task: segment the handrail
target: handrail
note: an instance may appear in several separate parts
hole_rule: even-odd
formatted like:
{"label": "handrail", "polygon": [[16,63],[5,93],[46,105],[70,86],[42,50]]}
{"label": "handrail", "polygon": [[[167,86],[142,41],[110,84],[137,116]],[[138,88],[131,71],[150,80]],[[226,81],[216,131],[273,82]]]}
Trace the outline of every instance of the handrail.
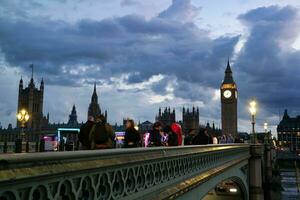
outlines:
{"label": "handrail", "polygon": [[[16,191],[25,190],[25,184],[28,191],[25,195],[31,194],[36,191],[42,195],[46,195],[50,199],[55,199],[61,194],[61,190],[69,189],[68,195],[73,195],[77,198],[81,195],[83,190],[88,189],[87,194],[102,199],[99,197],[108,197],[114,199],[123,198],[134,199],[151,193],[163,187],[177,183],[183,180],[215,167],[223,165],[237,159],[248,159],[250,154],[250,145],[246,144],[226,144],[224,145],[211,145],[168,147],[137,148],[131,149],[91,150],[87,151],[65,152],[54,152],[23,154],[0,155],[0,197],[7,195],[16,196],[21,195]],[[50,187],[54,181],[58,190],[52,194]],[[13,186],[13,190],[8,189]],[[76,184],[79,184],[76,189]]]}

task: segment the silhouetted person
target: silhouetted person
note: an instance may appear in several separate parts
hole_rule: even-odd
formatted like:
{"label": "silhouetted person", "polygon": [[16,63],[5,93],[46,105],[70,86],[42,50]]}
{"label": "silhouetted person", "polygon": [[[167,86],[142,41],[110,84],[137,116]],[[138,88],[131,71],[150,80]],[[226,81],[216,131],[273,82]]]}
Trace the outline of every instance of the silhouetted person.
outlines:
{"label": "silhouetted person", "polygon": [[94,118],[93,116],[89,116],[87,122],[81,126],[79,136],[78,134],[78,139],[79,139],[81,146],[80,144],[80,149],[82,150],[86,150],[90,149],[91,141],[89,139],[90,132],[94,124]]}
{"label": "silhouetted person", "polygon": [[209,135],[206,129],[200,129],[199,133],[196,135],[192,142],[194,146],[195,145],[200,145],[211,144],[213,143],[212,139]]}
{"label": "silhouetted person", "polygon": [[114,148],[114,142],[115,136],[114,132],[112,128],[109,124],[106,123],[105,118],[103,115],[99,115],[101,116],[96,117],[96,122],[93,126],[91,130],[89,138],[91,142],[91,149],[105,149]]}
{"label": "silhouetted person", "polygon": [[167,145],[170,146],[178,146],[178,138],[177,134],[172,131],[171,126],[166,126],[164,129],[164,133],[166,134],[168,139],[167,140]]}
{"label": "silhouetted person", "polygon": [[193,145],[192,140],[193,142],[193,140],[196,135],[196,130],[195,129],[191,129],[188,131],[188,135],[184,138],[184,145]]}
{"label": "silhouetted person", "polygon": [[126,128],[124,140],[124,146],[125,148],[129,148],[138,147],[140,145],[140,141],[141,141],[139,132],[135,129],[134,125],[134,121],[130,119],[131,120],[127,120],[126,124]]}
{"label": "silhouetted person", "polygon": [[148,146],[163,146],[162,139],[163,133],[161,129],[162,129],[162,124],[159,122],[154,122],[152,130],[148,133],[150,133],[150,145]]}

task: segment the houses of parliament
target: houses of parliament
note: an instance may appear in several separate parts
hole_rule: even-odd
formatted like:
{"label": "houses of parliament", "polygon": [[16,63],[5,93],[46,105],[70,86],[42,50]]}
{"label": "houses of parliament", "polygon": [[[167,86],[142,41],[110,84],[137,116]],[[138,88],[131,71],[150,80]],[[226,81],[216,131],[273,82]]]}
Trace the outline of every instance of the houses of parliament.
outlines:
{"label": "houses of parliament", "polygon": [[[77,115],[76,107],[74,104],[73,106],[67,123],[50,123],[50,114],[44,115],[43,111],[44,99],[44,80],[42,79],[38,88],[33,78],[33,73],[27,87],[24,87],[24,82],[22,77],[19,82],[18,95],[18,100],[17,111],[24,109],[27,111],[30,117],[26,125],[25,130],[26,136],[28,141],[38,141],[42,136],[47,135],[55,134],[59,128],[80,128],[83,123],[78,122]],[[98,102],[98,98],[96,86],[95,82],[94,87],[91,99],[88,109],[87,116],[93,116],[95,117],[103,114],[107,120],[107,111],[102,112],[101,108]],[[7,129],[0,129],[0,141],[15,141],[15,139],[19,137],[21,126],[20,122],[16,121],[16,128],[12,128],[14,127],[10,123]]]}
{"label": "houses of parliament", "polygon": [[[170,107],[160,108],[155,118],[155,121],[159,121],[165,126],[177,122],[181,124],[184,133],[186,134],[191,130],[197,131],[201,128],[205,128],[211,130],[212,134],[231,134],[235,136],[237,133],[237,88],[233,78],[230,65],[228,61],[223,82],[222,83],[220,88],[221,96],[221,114],[223,133],[222,133],[221,129],[217,129],[213,123],[211,127],[209,123],[205,125],[200,125],[199,120],[200,115],[198,107],[187,108],[185,107],[182,108],[182,121],[176,121],[176,114],[175,109],[171,109]],[[56,134],[59,128],[80,128],[83,123],[78,122],[77,117],[77,113],[75,105],[73,106],[67,123],[50,123],[50,114],[44,115],[43,111],[44,99],[44,80],[42,79],[38,87],[33,79],[33,71],[31,78],[27,86],[24,86],[24,82],[22,78],[19,80],[17,112],[23,109],[27,110],[30,117],[28,122],[26,123],[25,132],[27,141],[37,141],[46,135]],[[87,116],[95,116],[104,115],[107,121],[108,116],[107,111],[102,111],[98,101],[97,89],[95,82],[89,106],[88,105]],[[15,129],[10,123],[7,129],[0,128],[0,141],[14,141],[21,136],[20,135],[21,124],[17,121],[17,125]],[[151,129],[153,123],[146,121],[141,123],[139,122],[138,126],[141,133],[145,133]],[[124,117],[123,124],[120,125],[116,124],[113,127],[115,131],[124,131],[126,119]]]}

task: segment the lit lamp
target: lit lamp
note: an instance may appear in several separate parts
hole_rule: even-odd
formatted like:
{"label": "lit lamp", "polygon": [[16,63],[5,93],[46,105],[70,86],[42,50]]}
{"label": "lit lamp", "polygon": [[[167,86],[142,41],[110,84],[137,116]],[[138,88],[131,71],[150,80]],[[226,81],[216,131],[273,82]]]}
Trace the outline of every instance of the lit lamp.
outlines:
{"label": "lit lamp", "polygon": [[265,143],[269,143],[270,137],[269,139],[268,128],[268,124],[266,121],[264,124],[265,138],[264,137]]}
{"label": "lit lamp", "polygon": [[21,128],[24,128],[25,127],[25,123],[28,122],[29,118],[29,116],[28,112],[24,109],[23,109],[17,114],[17,118],[18,120],[21,124]]}
{"label": "lit lamp", "polygon": [[27,123],[30,117],[28,113],[25,109],[22,109],[17,115],[17,119],[21,124],[21,138],[19,138],[19,142],[15,145],[18,146],[16,145],[21,145],[21,146],[17,147],[16,148],[16,152],[22,152],[22,144],[22,140],[23,140],[25,135],[24,131],[25,123]]}
{"label": "lit lamp", "polygon": [[256,106],[257,104],[255,100],[252,100],[249,104],[249,111],[251,115],[252,121],[252,141],[250,142],[255,143],[257,143],[256,139],[255,128],[255,117],[257,110]]}

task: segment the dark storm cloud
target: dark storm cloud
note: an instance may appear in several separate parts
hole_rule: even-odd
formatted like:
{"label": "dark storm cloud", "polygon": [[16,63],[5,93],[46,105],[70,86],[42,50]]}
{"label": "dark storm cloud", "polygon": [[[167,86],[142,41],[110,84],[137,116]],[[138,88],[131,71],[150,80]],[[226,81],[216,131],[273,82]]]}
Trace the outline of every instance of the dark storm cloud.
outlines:
{"label": "dark storm cloud", "polygon": [[[214,87],[216,80],[223,76],[220,70],[224,65],[227,57],[232,55],[233,49],[239,37],[222,37],[215,39],[209,39],[208,32],[198,28],[191,20],[198,15],[199,9],[190,4],[190,1],[174,0],[172,5],[158,16],[148,20],[141,16],[131,15],[106,19],[99,21],[84,19],[73,24],[62,21],[55,21],[48,18],[40,18],[26,17],[22,19],[8,19],[3,16],[0,20],[0,46],[5,56],[7,62],[15,66],[25,67],[31,63],[35,64],[39,73],[46,74],[49,84],[76,85],[94,79],[107,80],[112,76],[123,74],[134,74],[128,78],[128,84],[142,82],[154,75],[161,74],[176,77],[180,80]],[[86,70],[80,70],[80,66],[88,66]],[[180,21],[174,21],[176,16],[180,17]]]}
{"label": "dark storm cloud", "polygon": [[[199,29],[193,22],[200,10],[188,1],[174,0],[171,6],[157,16],[148,20],[141,16],[133,15],[104,19],[99,21],[84,19],[73,24],[62,21],[55,21],[48,18],[29,17],[25,14],[16,18],[1,16],[0,21],[0,47],[8,63],[29,70],[27,66],[31,63],[35,63],[37,72],[45,76],[47,84],[58,85],[71,85],[76,86],[84,83],[91,84],[94,80],[114,84],[109,78],[119,76],[123,74],[130,74],[125,80],[127,84],[135,84],[144,82],[154,75],[162,74],[164,78],[150,86],[155,93],[164,95],[168,93],[167,86],[173,86],[175,96],[191,100],[202,100],[209,103],[209,98],[203,89],[208,88],[218,89],[222,79],[227,58],[232,56],[234,48],[241,36],[227,36],[211,39],[207,31]],[[298,36],[299,19],[297,10],[291,7],[283,7],[273,6],[258,8],[239,16],[239,18],[249,31],[249,35],[233,66],[235,78],[239,88],[240,98],[243,103],[252,96],[256,96],[266,107],[299,106],[299,97],[298,86],[300,80],[299,76],[300,52],[292,49],[291,45]]]}
{"label": "dark storm cloud", "polygon": [[238,69],[237,73],[239,74],[238,81],[240,83],[239,87],[244,99],[248,99],[253,95],[261,102],[262,106],[272,111],[279,108],[288,107],[299,107],[300,94],[298,90],[300,82],[300,52],[292,48],[293,43],[299,35],[299,26],[300,24],[298,12],[295,8],[289,7],[282,7],[273,6],[269,7],[263,7],[252,10],[245,14],[239,16],[239,19],[249,28],[249,36],[235,64]]}

